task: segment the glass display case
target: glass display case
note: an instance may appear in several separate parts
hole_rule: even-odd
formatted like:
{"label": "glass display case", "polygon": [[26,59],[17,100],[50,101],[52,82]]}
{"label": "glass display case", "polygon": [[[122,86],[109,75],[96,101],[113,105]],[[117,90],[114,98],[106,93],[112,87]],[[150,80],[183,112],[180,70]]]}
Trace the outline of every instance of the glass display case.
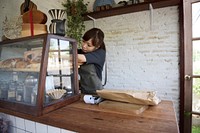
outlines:
{"label": "glass display case", "polygon": [[39,116],[71,103],[77,101],[80,97],[78,85],[78,75],[77,52],[77,45],[76,40],[60,36],[49,34],[43,34],[30,37],[26,37],[17,39],[0,42],[0,107],[32,115]]}

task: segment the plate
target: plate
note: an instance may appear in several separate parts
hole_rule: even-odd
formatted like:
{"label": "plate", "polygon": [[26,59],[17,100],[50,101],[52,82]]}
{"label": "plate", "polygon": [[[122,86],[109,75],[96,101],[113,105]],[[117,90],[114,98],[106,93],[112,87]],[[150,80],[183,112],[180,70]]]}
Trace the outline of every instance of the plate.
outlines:
{"label": "plate", "polygon": [[22,24],[23,20],[22,22],[22,16],[17,16],[15,17],[14,17],[10,19],[9,20],[6,16],[6,18],[3,22],[3,26],[2,31],[3,29],[3,34],[4,34],[6,38],[10,39],[14,39],[22,37],[21,36]]}

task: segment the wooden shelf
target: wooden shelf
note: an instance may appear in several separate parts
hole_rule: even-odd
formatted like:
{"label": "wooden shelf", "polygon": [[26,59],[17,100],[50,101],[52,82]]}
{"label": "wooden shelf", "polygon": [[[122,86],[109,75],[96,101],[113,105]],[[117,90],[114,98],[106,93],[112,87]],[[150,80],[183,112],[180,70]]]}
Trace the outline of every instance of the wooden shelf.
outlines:
{"label": "wooden shelf", "polygon": [[107,10],[93,12],[85,14],[84,15],[84,19],[85,21],[90,20],[92,20],[86,15],[88,15],[94,18],[95,19],[97,19],[107,17],[118,15],[130,13],[142,11],[147,10],[149,10],[149,4],[152,4],[153,9],[165,7],[178,5],[180,4],[180,0],[156,0],[152,2],[145,2],[137,4],[135,4],[124,6],[114,8]]}
{"label": "wooden shelf", "polygon": [[3,72],[9,71],[22,72],[38,72],[41,70],[38,68],[33,68],[35,69],[31,68],[0,68],[0,71],[5,71]]}

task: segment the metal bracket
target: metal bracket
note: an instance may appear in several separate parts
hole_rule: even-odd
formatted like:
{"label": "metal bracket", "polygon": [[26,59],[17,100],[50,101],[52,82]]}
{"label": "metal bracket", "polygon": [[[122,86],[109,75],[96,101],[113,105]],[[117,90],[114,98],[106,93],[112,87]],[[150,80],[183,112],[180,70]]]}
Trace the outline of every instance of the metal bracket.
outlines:
{"label": "metal bracket", "polygon": [[153,7],[151,3],[149,4],[150,14],[150,28],[152,31],[153,27]]}
{"label": "metal bracket", "polygon": [[96,23],[96,19],[88,15],[86,16],[91,19],[93,22],[93,28],[97,27],[96,26],[95,21]]}

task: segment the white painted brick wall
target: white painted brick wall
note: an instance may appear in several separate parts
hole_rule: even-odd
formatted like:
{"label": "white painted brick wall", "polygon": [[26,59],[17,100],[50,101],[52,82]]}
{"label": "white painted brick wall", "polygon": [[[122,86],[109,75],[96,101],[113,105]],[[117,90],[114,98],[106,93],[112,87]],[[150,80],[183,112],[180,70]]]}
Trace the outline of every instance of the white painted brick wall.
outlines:
{"label": "white painted brick wall", "polygon": [[[97,28],[101,28],[105,34],[105,40],[107,51],[108,76],[108,80],[105,89],[119,89],[142,90],[154,90],[158,92],[158,96],[162,99],[166,99],[170,100],[172,99],[175,104],[175,107],[177,114],[179,110],[179,44],[179,30],[178,13],[178,9],[177,5],[172,7],[168,7],[159,9],[153,9],[153,23],[154,24],[150,25],[151,20],[150,15],[150,11],[145,11],[103,18],[101,19],[96,19],[95,24]],[[85,21],[86,29],[90,29],[93,25],[92,21]]]}

